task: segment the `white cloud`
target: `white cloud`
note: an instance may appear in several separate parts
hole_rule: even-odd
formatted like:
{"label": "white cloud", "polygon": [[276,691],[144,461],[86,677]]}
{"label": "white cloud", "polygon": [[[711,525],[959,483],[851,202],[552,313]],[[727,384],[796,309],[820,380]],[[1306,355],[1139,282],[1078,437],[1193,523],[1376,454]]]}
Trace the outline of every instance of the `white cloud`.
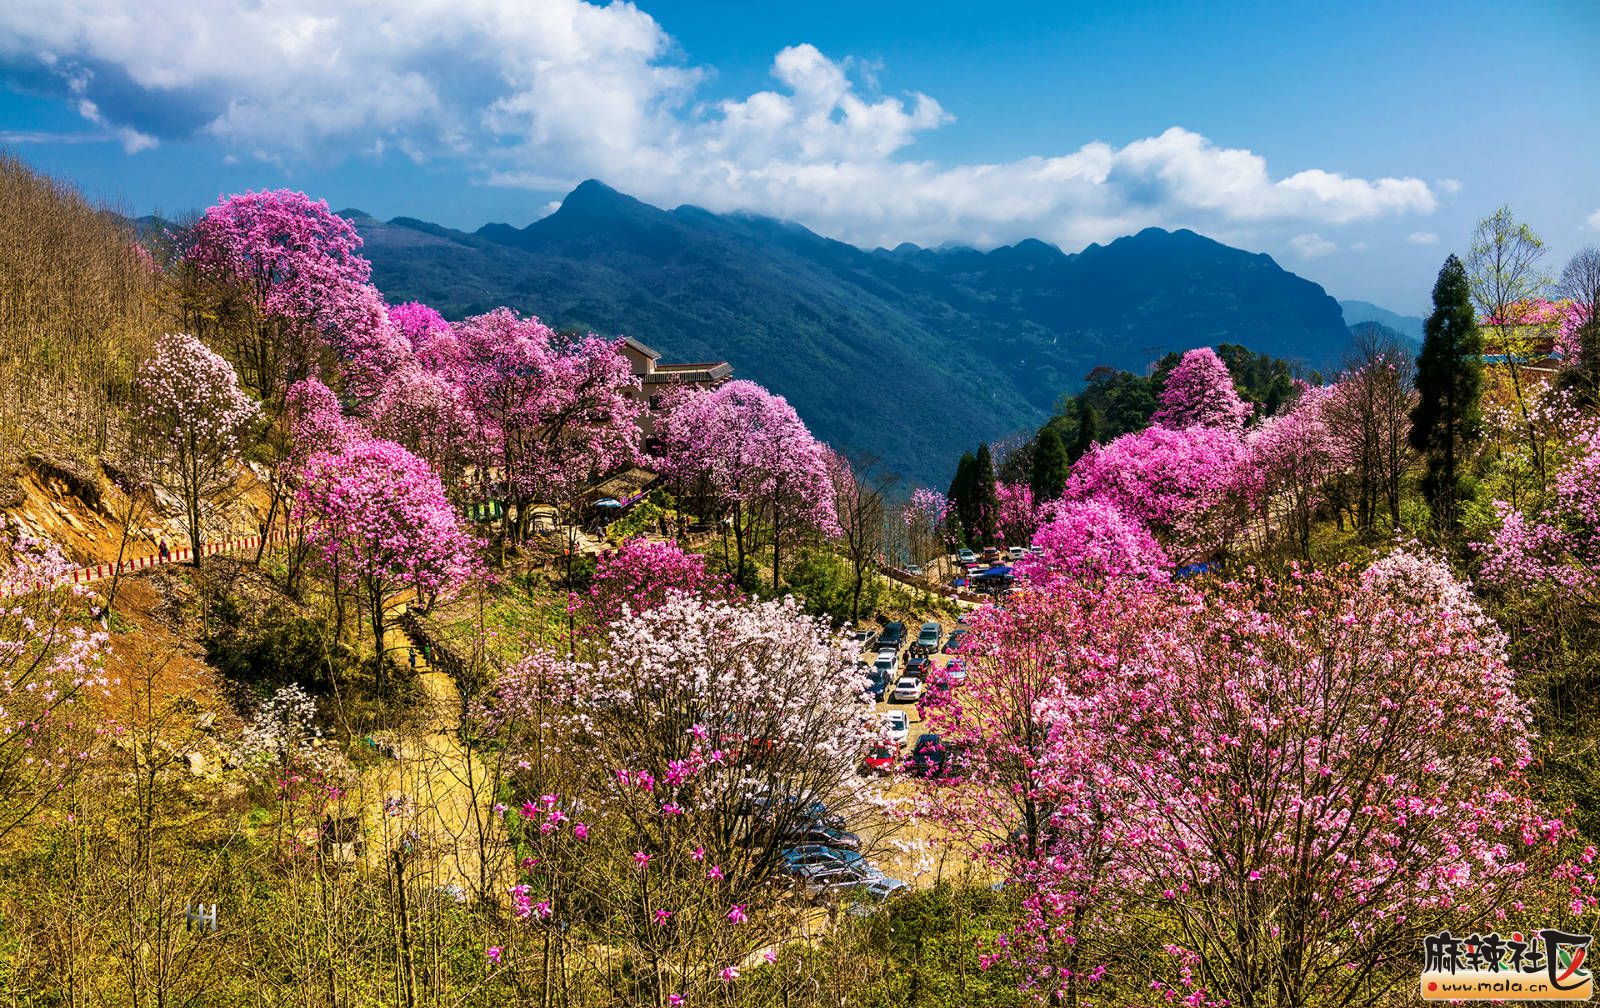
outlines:
{"label": "white cloud", "polygon": [[1306,233],[1297,235],[1290,239],[1289,246],[1294,253],[1304,259],[1313,259],[1323,257],[1339,251],[1339,246],[1316,233]]}
{"label": "white cloud", "polygon": [[1148,226],[1191,227],[1224,236],[1319,227],[1436,209],[1436,188],[1415,177],[1354,178],[1318,167],[1275,177],[1262,157],[1178,127],[1118,146],[1095,140],[1071,151],[999,163],[939,164],[912,155],[918,137],[952,120],[935,98],[919,92],[884,94],[878,65],[830,58],[808,43],[784,48],[772,61],[773,88],[733,99],[707,96],[711,69],[687,64],[662,25],[624,1],[601,7],[575,0],[407,0],[330,5],[320,0],[219,0],[201,5],[183,0],[18,0],[0,7],[0,64],[54,76],[86,119],[115,133],[129,152],[196,135],[216,138],[230,154],[286,164],[348,157],[458,160],[486,183],[551,192],[592,176],[658,205],[692,201],[713,210],[748,210],[787,217],[860,244],[960,240],[986,245],[1034,234],[1072,248]]}
{"label": "white cloud", "polygon": [[1418,245],[1432,245],[1437,243],[1439,239],[1437,234],[1431,232],[1417,231],[1408,235],[1406,239],[1410,243]]}
{"label": "white cloud", "polygon": [[1600,210],[1597,210],[1587,218],[1587,225],[1591,230],[1600,231]]}

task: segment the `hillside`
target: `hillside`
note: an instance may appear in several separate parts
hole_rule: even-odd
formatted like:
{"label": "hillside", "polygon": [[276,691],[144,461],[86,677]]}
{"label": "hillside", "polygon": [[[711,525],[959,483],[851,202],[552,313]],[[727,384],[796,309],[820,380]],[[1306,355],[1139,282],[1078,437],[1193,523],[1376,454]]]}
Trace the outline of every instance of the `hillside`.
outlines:
{"label": "hillside", "polygon": [[822,439],[846,449],[873,452],[913,480],[940,480],[965,445],[1040,424],[1063,393],[1074,391],[1091,368],[1102,363],[1138,371],[1168,351],[1228,341],[1320,366],[1339,356],[1349,338],[1338,305],[1321,287],[1280,268],[1269,256],[1234,249],[1188,231],[1149,230],[1071,255],[1034,239],[984,253],[970,248],[862,250],[783,221],[748,215],[718,215],[688,205],[664,212],[591,180],[574,189],[557,212],[521,229],[494,223],[469,234],[405,217],[383,223],[358,211],[345,211],[363,235],[375,282],[392,303],[417,298],[456,318],[506,304],[560,326],[633,335],[678,360],[728,359],[738,372],[786,396]]}

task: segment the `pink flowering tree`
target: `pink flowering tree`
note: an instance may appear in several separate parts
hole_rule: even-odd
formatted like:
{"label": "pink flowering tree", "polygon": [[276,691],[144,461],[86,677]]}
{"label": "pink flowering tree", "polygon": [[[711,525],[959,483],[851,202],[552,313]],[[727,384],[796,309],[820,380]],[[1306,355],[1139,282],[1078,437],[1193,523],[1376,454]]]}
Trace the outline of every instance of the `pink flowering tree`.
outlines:
{"label": "pink flowering tree", "polygon": [[[636,965],[626,1003],[667,1004],[673,995],[697,1004],[729,989],[745,959],[793,926],[793,906],[774,883],[785,839],[815,801],[853,825],[868,809],[864,782],[855,773],[867,735],[862,719],[872,710],[852,656],[841,648],[825,623],[805,616],[792,600],[734,603],[669,592],[662,604],[614,619],[586,658],[535,653],[502,675],[482,715],[486,727],[523,763],[508,785],[533,800],[523,813],[540,836],[581,836],[582,858],[527,865],[526,896],[536,917],[558,929],[581,914]],[[559,805],[583,825],[551,821],[545,805]]]}
{"label": "pink flowering tree", "polygon": [[458,588],[476,569],[476,542],[462,530],[437,476],[420,459],[391,441],[360,439],[337,451],[316,451],[305,461],[295,502],[295,517],[305,524],[308,543],[339,585],[352,585],[364,598],[377,656],[379,683],[384,682],[384,635],[388,614],[404,593],[414,593],[423,607],[441,594]]}
{"label": "pink flowering tree", "polygon": [[1188,350],[1168,375],[1160,397],[1160,405],[1151,418],[1153,424],[1174,429],[1197,427],[1239,428],[1249,418],[1252,408],[1239,397],[1227,366],[1210,347]]}
{"label": "pink flowering tree", "polygon": [[1093,448],[1073,465],[1064,496],[1068,501],[1101,498],[1127,516],[1143,522],[1176,558],[1203,558],[1227,547],[1240,529],[1244,515],[1254,502],[1248,496],[1247,455],[1239,430],[1229,427],[1196,426],[1180,429],[1154,426]]}
{"label": "pink flowering tree", "polygon": [[353,225],[329,211],[327,204],[295,191],[275,190],[231,196],[211,207],[190,229],[184,261],[216,291],[221,303],[202,314],[235,321],[217,325],[225,350],[239,365],[247,385],[275,412],[289,386],[316,372],[329,345],[328,337],[353,320],[370,323],[370,265],[359,253],[362,242]]}
{"label": "pink flowering tree", "polygon": [[321,322],[326,342],[338,356],[343,390],[346,396],[363,407],[380,394],[389,376],[411,360],[410,344],[393,324],[381,294],[371,285],[360,285],[331,305]]}
{"label": "pink flowering tree", "polygon": [[1251,480],[1247,495],[1258,503],[1258,511],[1267,539],[1271,540],[1273,516],[1279,516],[1303,557],[1309,558],[1311,533],[1318,506],[1325,500],[1324,487],[1354,461],[1345,456],[1328,420],[1329,403],[1337,393],[1333,387],[1306,388],[1290,409],[1265,419],[1246,434],[1247,463],[1238,470]]}
{"label": "pink flowering tree", "polygon": [[424,460],[437,472],[453,499],[466,497],[464,484],[470,463],[484,456],[480,430],[459,384],[452,380],[449,373],[430,368],[416,360],[407,360],[388,373],[381,389],[367,409],[373,433],[401,444]]}
{"label": "pink flowering tree", "polygon": [[1568,450],[1573,456],[1556,472],[1550,496],[1520,511],[1509,502],[1495,502],[1499,525],[1492,536],[1474,545],[1482,559],[1481,577],[1487,585],[1508,593],[1536,593],[1541,597],[1560,597],[1589,606],[1600,601],[1600,433],[1590,426]]}
{"label": "pink flowering tree", "polygon": [[[1128,599],[1090,639],[1091,668],[1054,675],[1034,709],[1049,735],[1026,786],[1047,814],[1038,856],[1019,867],[1030,892],[1017,933],[1000,952],[1029,972],[1044,995],[1069,999],[1104,980],[1141,983],[1153,971],[1153,990],[1195,1004],[1304,1004],[1313,990],[1337,1003],[1372,1004],[1415,978],[1415,949],[1429,932],[1489,926],[1509,913],[1535,908],[1540,920],[1567,921],[1595,905],[1561,850],[1570,830],[1542,813],[1529,797],[1530,719],[1505,660],[1504,639],[1441,562],[1401,552],[1360,573],[1293,574],[1283,582],[1214,585],[1206,593],[1176,588],[1153,621]],[[1138,919],[1167,960],[1123,957],[1119,921]],[[1061,599],[1064,626],[1103,611],[1101,598]],[[1109,901],[1118,908],[1115,919],[1096,912]]]}
{"label": "pink flowering tree", "polygon": [[286,418],[291,437],[291,465],[300,466],[315,452],[339,452],[355,441],[365,437],[366,433],[360,424],[344,414],[343,407],[336,394],[316,378],[309,378],[292,385],[286,397]]}
{"label": "pink flowering tree", "polygon": [[939,491],[919,487],[913,491],[902,512],[902,520],[907,530],[907,537],[911,558],[914,563],[923,564],[947,550],[949,543],[948,525],[951,509],[949,499]]}
{"label": "pink flowering tree", "polygon": [[658,425],[657,464],[680,483],[698,483],[708,488],[717,507],[728,516],[735,551],[728,565],[743,578],[747,557],[764,545],[771,545],[776,588],[783,544],[797,534],[836,534],[838,528],[826,446],[818,443],[786,400],[749,381],[733,381],[712,390],[698,390],[677,396]]}
{"label": "pink flowering tree", "polygon": [[400,337],[405,340],[413,357],[429,370],[441,373],[454,373],[460,361],[460,346],[452,327],[436,310],[418,302],[406,302],[388,308],[388,318]]}
{"label": "pink flowering tree", "polygon": [[1053,502],[1045,507],[1032,543],[1042,552],[1025,557],[1016,568],[1037,587],[1056,576],[1078,582],[1114,579],[1164,583],[1170,579],[1172,562],[1146,526],[1137,518],[1130,517],[1104,498],[1091,498],[1083,500]]}
{"label": "pink flowering tree", "polygon": [[456,324],[455,335],[459,349],[455,380],[476,427],[473,440],[482,447],[478,468],[483,479],[482,494],[506,502],[507,522],[501,527],[520,542],[530,529],[534,503],[552,505],[572,519],[582,504],[582,492],[592,479],[636,458],[637,381],[617,343],[591,336],[571,341],[538,321],[503,308]]}
{"label": "pink flowering tree", "polygon": [[108,697],[111,683],[102,667],[109,636],[94,621],[95,601],[88,587],[72,585],[73,565],[54,544],[0,518],[0,680],[0,838],[36,821],[83,767],[105,725],[90,703]]}
{"label": "pink flowering tree", "polygon": [[708,599],[735,599],[738,594],[726,577],[708,572],[704,556],[685,552],[676,543],[634,538],[626,541],[617,549],[599,554],[589,592],[573,600],[590,626],[597,626],[660,606],[673,594]]}
{"label": "pink flowering tree", "polygon": [[235,488],[244,440],[260,421],[260,406],[240,388],[234,368],[199,340],[188,334],[163,335],[136,374],[130,420],[134,456],[145,470],[151,484],[168,492],[181,503],[183,524],[190,541],[193,565],[200,565],[205,523],[215,502]]}
{"label": "pink flowering tree", "polygon": [[[1060,714],[1046,706],[1067,683],[1091,694],[1137,653],[1143,634],[1165,620],[1166,596],[1158,587],[1137,578],[1062,577],[1043,587],[1016,591],[1004,607],[985,607],[970,617],[970,631],[961,648],[967,679],[957,687],[939,691],[925,709],[925,731],[939,734],[948,748],[960,753],[956,774],[920,781],[919,813],[1022,894],[1023,921],[981,960],[988,966],[1003,959],[1020,967],[1028,989],[1072,1003],[1077,992],[1103,974],[1103,948],[1095,944],[1089,924],[1114,908],[1118,893],[1107,878],[1115,852],[1097,845],[1096,831],[1111,811],[1101,808],[1092,790],[1076,810],[1078,850],[1060,842],[1069,827],[1056,817],[1064,790],[1059,779],[1045,777],[1042,770],[1053,755],[1052,723]],[[1053,915],[1048,925],[1036,920],[1043,910]]]}
{"label": "pink flowering tree", "polygon": [[1001,540],[1009,545],[1020,545],[1030,542],[1038,525],[1039,517],[1031,488],[1027,484],[998,482],[996,486],[997,505],[996,528]]}

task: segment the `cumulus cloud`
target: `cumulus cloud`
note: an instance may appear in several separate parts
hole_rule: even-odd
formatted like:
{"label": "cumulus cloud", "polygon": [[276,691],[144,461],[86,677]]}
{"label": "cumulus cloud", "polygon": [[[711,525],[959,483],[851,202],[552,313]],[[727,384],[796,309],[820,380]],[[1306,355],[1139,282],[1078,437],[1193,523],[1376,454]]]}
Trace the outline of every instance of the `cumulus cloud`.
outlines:
{"label": "cumulus cloud", "polygon": [[1431,232],[1417,231],[1408,235],[1406,240],[1412,244],[1423,245],[1432,245],[1437,243],[1439,239],[1437,234]]}
{"label": "cumulus cloud", "polygon": [[1587,218],[1587,225],[1591,230],[1600,231],[1600,210],[1597,210]]}
{"label": "cumulus cloud", "polygon": [[1294,236],[1288,243],[1292,251],[1301,258],[1308,259],[1320,258],[1339,251],[1339,246],[1316,233],[1305,233]]}
{"label": "cumulus cloud", "polygon": [[[987,245],[1035,234],[1072,248],[1148,226],[1191,227],[1223,236],[1261,228],[1327,227],[1400,214],[1432,212],[1449,184],[1404,177],[1356,178],[1318,167],[1275,176],[1262,157],[1179,127],[1120,145],[1094,140],[1074,150],[997,163],[941,164],[913,156],[917,138],[953,120],[934,97],[918,92],[884,93],[879,66],[832,58],[808,43],[786,47],[772,60],[772,88],[734,99],[709,97],[712,69],[688,64],[663,26],[631,3],[596,6],[577,0],[406,0],[329,5],[318,0],[188,2],[184,0],[20,0],[0,7],[0,66],[54,84],[87,120],[115,135],[131,153],[163,141],[212,137],[232,156],[286,163],[356,157],[459,161],[486,183],[549,192],[593,176],[656,204],[691,202],[719,211],[747,210],[796,219],[829,234],[865,244],[959,240]],[[1312,234],[1295,239],[1297,251],[1329,243]]]}

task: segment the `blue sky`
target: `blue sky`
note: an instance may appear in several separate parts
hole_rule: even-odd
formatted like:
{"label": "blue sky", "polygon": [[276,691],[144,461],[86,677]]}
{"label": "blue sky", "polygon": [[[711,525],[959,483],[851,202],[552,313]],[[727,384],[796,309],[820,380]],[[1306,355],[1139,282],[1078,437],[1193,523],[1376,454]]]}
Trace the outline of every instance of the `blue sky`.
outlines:
{"label": "blue sky", "polygon": [[654,203],[773,213],[858,244],[1004,243],[1035,235],[1072,250],[1150,225],[1185,226],[1271,255],[1334,293],[1420,313],[1443,254],[1463,250],[1475,219],[1508,202],[1550,242],[1553,269],[1580,245],[1600,241],[1600,4],[1585,0],[1507,3],[1014,3],[1010,4],[659,2],[601,7],[574,0],[396,0],[386,3],[111,0],[13,0],[0,11],[0,141],[37,166],[134,212],[183,213],[240,189],[289,186],[384,217],[410,215],[469,229],[494,219],[521,225],[544,214],[574,183],[592,175]]}

